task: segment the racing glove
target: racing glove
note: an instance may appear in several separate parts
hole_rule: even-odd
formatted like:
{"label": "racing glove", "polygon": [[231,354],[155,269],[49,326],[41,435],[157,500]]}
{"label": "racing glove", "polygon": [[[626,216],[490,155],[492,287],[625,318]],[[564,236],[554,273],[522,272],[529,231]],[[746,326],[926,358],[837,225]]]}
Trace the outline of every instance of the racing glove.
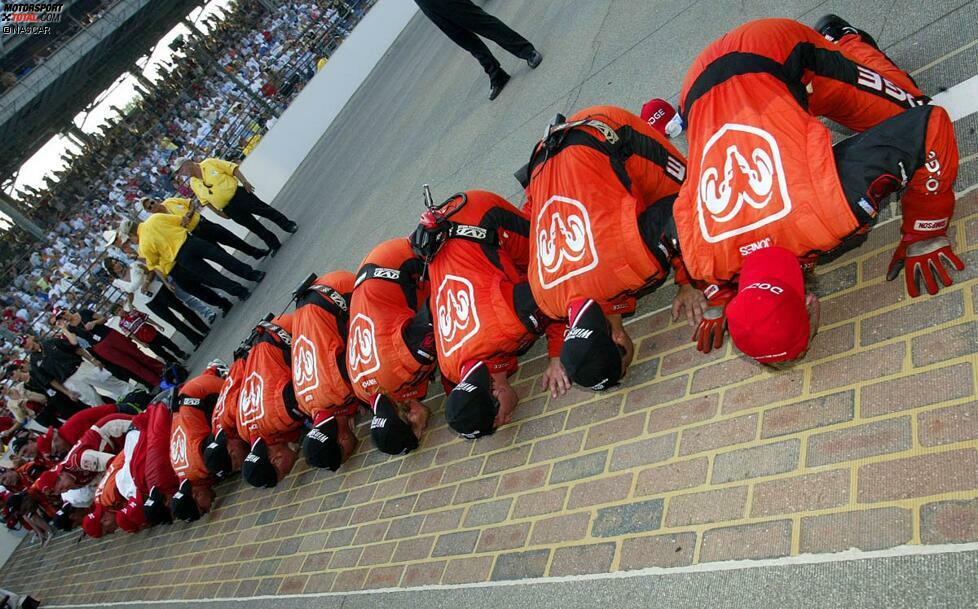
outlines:
{"label": "racing glove", "polygon": [[952,250],[950,240],[944,235],[929,237],[917,234],[905,234],[902,239],[890,262],[887,274],[887,280],[892,282],[904,269],[907,291],[912,298],[921,295],[921,285],[926,288],[927,294],[936,295],[939,288],[937,281],[938,277],[945,287],[950,286],[953,282],[948,272],[948,267],[960,271],[965,268],[963,263]]}
{"label": "racing glove", "polygon": [[703,293],[707,297],[709,306],[693,335],[693,341],[697,343],[697,350],[705,354],[721,347],[723,343],[723,338],[726,328],[725,307],[737,293],[735,289],[729,288],[720,288],[715,285],[710,285]]}

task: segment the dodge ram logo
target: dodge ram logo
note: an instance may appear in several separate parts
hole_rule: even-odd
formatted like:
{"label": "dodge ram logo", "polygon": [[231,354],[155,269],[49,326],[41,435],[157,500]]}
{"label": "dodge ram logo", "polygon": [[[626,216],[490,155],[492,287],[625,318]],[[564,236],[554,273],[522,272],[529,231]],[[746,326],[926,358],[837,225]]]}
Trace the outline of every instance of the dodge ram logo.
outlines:
{"label": "dodge ram logo", "polygon": [[437,326],[440,352],[445,356],[449,356],[479,331],[480,323],[476,307],[473,286],[469,280],[459,276],[451,275],[446,275],[439,288],[436,295]]}
{"label": "dodge ram logo", "polygon": [[536,260],[538,277],[543,288],[549,289],[573,277],[587,272],[597,266],[598,258],[588,212],[582,202],[556,195],[550,198],[542,207],[536,218],[535,231]]}

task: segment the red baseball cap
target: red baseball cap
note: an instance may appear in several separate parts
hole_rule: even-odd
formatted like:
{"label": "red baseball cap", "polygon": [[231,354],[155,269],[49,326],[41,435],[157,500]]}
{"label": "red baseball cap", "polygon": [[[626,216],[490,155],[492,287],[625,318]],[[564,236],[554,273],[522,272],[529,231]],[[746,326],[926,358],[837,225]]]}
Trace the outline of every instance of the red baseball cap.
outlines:
{"label": "red baseball cap", "polygon": [[794,360],[807,349],[810,339],[810,322],[806,305],[804,281],[798,258],[791,252],[781,247],[769,247],[757,251],[745,257],[740,275],[738,292],[725,309],[730,337],[740,351],[763,364]]}
{"label": "red baseball cap", "polygon": [[56,483],[60,475],[60,471],[56,468],[46,470],[39,475],[34,485],[40,491],[45,493],[53,490]]}
{"label": "red baseball cap", "polygon": [[[662,99],[654,98],[645,103],[641,110],[641,118],[654,128],[664,135],[671,137],[677,136],[682,130],[681,121],[677,116],[677,112],[670,103]],[[671,123],[677,123],[676,125],[670,128]]]}
{"label": "red baseball cap", "polygon": [[96,503],[88,514],[85,515],[82,522],[82,528],[86,535],[95,539],[102,537],[104,533],[101,521],[103,510],[101,505]]}
{"label": "red baseball cap", "polygon": [[147,523],[145,517],[142,507],[142,503],[138,497],[129,500],[125,506],[115,515],[117,526],[124,531],[131,533],[135,533],[144,528]]}

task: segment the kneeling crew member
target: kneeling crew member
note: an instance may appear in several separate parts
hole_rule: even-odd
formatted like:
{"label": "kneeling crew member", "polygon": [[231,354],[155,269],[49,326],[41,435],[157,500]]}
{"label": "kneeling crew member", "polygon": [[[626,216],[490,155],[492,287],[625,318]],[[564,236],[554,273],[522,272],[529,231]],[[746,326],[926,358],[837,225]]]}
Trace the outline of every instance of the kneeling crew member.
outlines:
{"label": "kneeling crew member", "polygon": [[349,381],[346,365],[347,330],[349,323],[349,307],[356,276],[347,271],[336,271],[317,277],[311,275],[296,293],[296,307],[293,319],[292,368],[294,390],[299,409],[312,421],[313,427],[302,440],[302,451],[309,465],[335,471],[355,452],[358,442],[354,429],[355,415],[361,402],[357,398]]}
{"label": "kneeling crew member", "polygon": [[[708,46],[692,65],[681,91],[680,106],[688,127],[689,150],[694,160],[673,212],[689,275],[710,285],[712,309],[697,330],[703,352],[720,346],[725,327],[740,351],[764,364],[785,364],[804,357],[818,328],[818,299],[803,286],[801,263],[811,269],[819,255],[852,247],[871,228],[888,196],[902,189],[903,237],[892,258],[887,279],[894,279],[904,269],[909,295],[917,297],[922,284],[931,295],[953,282],[947,269],[964,269],[946,234],[954,209],[953,185],[958,168],[958,151],[951,122],[943,108],[928,105],[866,65],[858,64],[808,26],[787,19],[769,19],[747,23]],[[817,111],[863,132],[833,146],[829,130],[812,113]],[[870,44],[851,39],[866,54],[876,53],[879,64],[890,61]],[[864,110],[846,104],[865,103]]]}
{"label": "kneeling crew member", "polygon": [[597,106],[581,110],[565,121],[560,116],[545,138],[535,146],[529,164],[516,174],[526,189],[527,202],[524,208],[530,220],[530,254],[528,278],[536,302],[548,317],[568,320],[569,330],[559,357],[572,381],[591,390],[605,390],[618,384],[631,362],[635,348],[622,323],[622,315],[634,313],[635,297],[650,292],[664,281],[674,266],[680,288],[674,309],[699,310],[706,307],[703,296],[686,283],[672,233],[672,205],[685,175],[685,159],[664,135],[637,116],[615,106]]}
{"label": "kneeling crew member", "polygon": [[429,293],[428,283],[422,280],[424,262],[413,251],[408,238],[397,238],[379,244],[364,259],[357,274],[351,304],[346,364],[351,384],[358,398],[371,405],[374,415],[371,434],[379,450],[388,454],[404,454],[416,448],[431,411],[418,400],[425,397],[436,358],[431,314],[426,304]]}

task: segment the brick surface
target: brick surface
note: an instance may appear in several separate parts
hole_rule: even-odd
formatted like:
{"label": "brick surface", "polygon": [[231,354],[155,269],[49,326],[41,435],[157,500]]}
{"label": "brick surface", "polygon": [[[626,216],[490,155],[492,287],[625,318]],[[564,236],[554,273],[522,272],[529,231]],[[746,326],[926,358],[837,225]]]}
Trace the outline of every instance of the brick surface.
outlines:
{"label": "brick surface", "polygon": [[901,370],[906,347],[904,343],[897,343],[861,352],[845,358],[836,359],[825,363],[817,364],[811,369],[811,390],[818,392],[863,381],[876,379],[883,376],[896,373]]}
{"label": "brick surface", "polygon": [[499,496],[508,494],[519,493],[541,487],[547,479],[549,467],[547,464],[516,472],[509,473],[502,476],[497,493]]}
{"label": "brick surface", "polygon": [[530,458],[530,463],[536,463],[547,460],[558,458],[576,453],[580,448],[585,432],[582,430],[538,440],[533,445]]}
{"label": "brick surface", "polygon": [[774,558],[790,554],[792,535],[792,526],[789,520],[776,521],[717,528],[708,530],[704,533],[700,553],[701,562],[728,560]]}
{"label": "brick surface", "polygon": [[705,483],[709,465],[707,457],[702,457],[645,469],[639,473],[635,491],[635,496],[640,496],[660,494],[671,491],[695,487]]}
{"label": "brick surface", "polygon": [[643,412],[619,418],[592,426],[588,431],[584,449],[588,450],[634,438],[642,434],[642,430],[645,424],[646,414]]}
{"label": "brick surface", "polygon": [[929,503],[921,507],[920,514],[920,534],[922,543],[927,544],[961,543],[978,541],[978,498],[969,500],[943,501]]}
{"label": "brick surface", "polygon": [[681,435],[679,453],[681,455],[687,455],[750,441],[755,437],[758,418],[756,414],[752,414],[731,419],[684,429]]}
{"label": "brick surface", "polygon": [[912,444],[911,417],[901,417],[866,424],[851,428],[812,435],[808,440],[807,465],[812,467],[845,461],[851,461],[871,456],[902,451],[910,448]]}
{"label": "brick surface", "polygon": [[966,323],[959,324],[913,338],[911,342],[912,359],[914,366],[919,367],[978,352],[978,321],[971,321]]}
{"label": "brick surface", "polygon": [[584,512],[557,516],[540,520],[534,523],[530,541],[530,545],[553,544],[560,543],[582,539],[586,536],[591,518],[590,513]]}
{"label": "brick surface", "polygon": [[[820,314],[820,321],[822,325],[827,326],[843,321],[849,321],[853,316],[853,312],[869,312],[898,303],[906,297],[904,285],[900,282],[894,281],[858,289],[843,295],[822,302]],[[889,255],[886,255],[886,262],[889,262]]]}
{"label": "brick surface", "polygon": [[492,570],[494,558],[490,555],[470,558],[454,559],[448,562],[442,580],[442,584],[455,584],[487,581]]}
{"label": "brick surface", "polygon": [[812,342],[808,353],[805,357],[806,361],[814,362],[850,351],[855,347],[855,323],[849,323],[832,328],[820,330]]}
{"label": "brick surface", "polygon": [[401,585],[405,587],[412,587],[438,584],[441,580],[447,564],[445,561],[437,561],[437,562],[408,565],[405,569]]}
{"label": "brick surface", "polygon": [[513,511],[513,518],[520,518],[551,513],[558,511],[562,508],[568,491],[567,487],[561,488],[522,495],[517,498]]}
{"label": "brick surface", "polygon": [[623,410],[626,413],[642,410],[681,398],[685,395],[688,377],[684,375],[649,384],[632,390],[627,396]]}
{"label": "brick surface", "polygon": [[978,401],[966,404],[942,408],[918,415],[918,431],[920,443],[925,446],[934,446],[963,441],[978,439]]}
{"label": "brick surface", "polygon": [[752,499],[751,516],[760,517],[788,513],[818,510],[845,505],[849,501],[850,478],[849,470],[841,469],[758,483],[754,488]]}
{"label": "brick surface", "polygon": [[663,568],[685,566],[692,564],[696,542],[696,534],[692,532],[647,536],[628,539],[622,542],[620,569],[625,570],[631,570],[652,567],[659,567]]}
{"label": "brick surface", "polygon": [[791,370],[783,373],[773,374],[766,378],[728,389],[724,391],[722,403],[722,414],[729,414],[743,410],[757,408],[772,403],[785,401],[800,395],[803,389],[804,375],[803,371],[797,370]]}
{"label": "brick surface", "polygon": [[508,514],[513,501],[511,498],[507,498],[474,505],[469,508],[464,521],[463,526],[467,528],[472,527],[477,527],[501,522],[505,520]]}
{"label": "brick surface", "polygon": [[602,543],[559,548],[555,550],[549,573],[550,576],[567,576],[609,572],[615,555],[616,543]]}
{"label": "brick surface", "polygon": [[490,474],[506,470],[524,465],[527,461],[529,457],[531,449],[531,445],[524,445],[487,456],[482,474]]}
{"label": "brick surface", "polygon": [[939,493],[973,489],[978,488],[978,449],[966,449],[937,454],[923,455],[864,465],[859,468],[857,476],[858,483],[857,500],[861,503],[934,495]]}
{"label": "brick surface", "polygon": [[605,508],[598,510],[592,529],[592,536],[597,537],[609,537],[627,535],[651,531],[660,528],[662,520],[663,502],[660,498],[635,503]]}
{"label": "brick surface", "polygon": [[864,550],[878,550],[907,543],[912,537],[912,516],[909,510],[892,507],[801,518],[800,551],[804,553],[837,552],[853,548]]}
{"label": "brick surface", "polygon": [[609,471],[616,471],[634,468],[638,466],[661,462],[667,460],[674,454],[678,435],[673,433],[642,440],[616,447],[612,453],[608,467]]}
{"label": "brick surface", "polygon": [[618,415],[623,403],[622,396],[614,396],[597,401],[585,404],[571,409],[567,414],[566,427],[568,430],[585,425],[589,425],[607,420]]}
{"label": "brick surface", "polygon": [[648,432],[653,433],[682,427],[712,418],[717,412],[719,395],[715,393],[683,401],[675,404],[654,409],[649,413]]}
{"label": "brick surface", "polygon": [[863,320],[860,325],[861,345],[870,345],[918,330],[931,327],[961,317],[964,313],[964,300],[962,291],[942,291],[941,293],[901,307],[897,309]]}
{"label": "brick surface", "polygon": [[693,375],[690,389],[690,393],[697,393],[714,389],[756,376],[762,373],[763,369],[761,365],[754,361],[744,357],[740,357],[700,368]]}
{"label": "brick surface", "polygon": [[447,533],[438,537],[432,552],[432,557],[439,557],[470,553],[475,549],[479,536],[479,531],[462,531],[464,532]]}
{"label": "brick surface", "polygon": [[743,516],[746,506],[748,490],[746,486],[725,489],[708,491],[676,496],[669,499],[666,510],[665,526],[670,527],[675,527],[737,519]]}
{"label": "brick surface", "polygon": [[568,510],[611,502],[623,499],[628,495],[633,476],[630,472],[609,478],[579,483],[572,487],[567,503]]}
{"label": "brick surface", "polygon": [[797,467],[800,454],[800,441],[796,439],[790,439],[785,441],[749,448],[740,449],[720,454],[715,457],[711,483],[719,484],[791,471]]}
{"label": "brick surface", "polygon": [[854,416],[855,402],[854,392],[850,390],[806,400],[764,411],[760,432],[762,438],[771,438],[847,421],[852,420]]}
{"label": "brick surface", "polygon": [[485,552],[514,549],[522,547],[526,543],[530,529],[530,523],[517,523],[488,528],[482,530],[476,550],[478,552]]}
{"label": "brick surface", "polygon": [[549,483],[553,485],[598,475],[604,472],[608,456],[607,450],[562,460],[554,464],[550,476]]}
{"label": "brick surface", "polygon": [[497,559],[491,575],[491,581],[511,580],[539,577],[544,575],[550,555],[550,550],[532,550],[532,551],[509,553],[500,555]]}
{"label": "brick surface", "polygon": [[861,416],[868,417],[944,402],[973,395],[975,388],[974,371],[970,362],[959,364],[867,386],[862,389],[861,400]]}

